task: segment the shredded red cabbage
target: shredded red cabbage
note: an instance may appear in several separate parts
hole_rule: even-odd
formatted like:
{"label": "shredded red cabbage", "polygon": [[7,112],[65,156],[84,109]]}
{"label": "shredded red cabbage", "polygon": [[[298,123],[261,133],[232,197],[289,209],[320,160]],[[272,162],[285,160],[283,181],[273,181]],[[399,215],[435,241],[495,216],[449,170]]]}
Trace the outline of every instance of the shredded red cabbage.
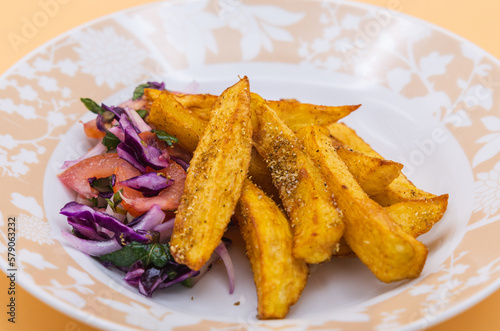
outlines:
{"label": "shredded red cabbage", "polygon": [[73,217],[68,217],[68,224],[72,226],[74,231],[75,235],[84,239],[99,240],[101,241],[110,239],[110,236],[105,233],[98,228],[96,224],[92,222],[86,220]]}
{"label": "shredded red cabbage", "polygon": [[187,162],[177,157],[171,156],[169,157],[178,164],[186,171],[188,170],[190,164]]}
{"label": "shredded red cabbage", "polygon": [[125,111],[122,107],[108,106],[104,104],[101,104],[101,107],[106,111],[108,111],[114,114],[116,119],[118,120],[121,116],[121,115],[125,113]]}
{"label": "shredded red cabbage", "polygon": [[137,287],[139,284],[141,277],[144,273],[145,269],[141,260],[139,260],[133,264],[127,272],[124,278],[124,281],[130,285],[133,286]]}
{"label": "shredded red cabbage", "polygon": [[123,142],[125,138],[123,131],[120,126],[114,126],[110,128],[109,127],[108,131],[116,136],[119,140]]}
{"label": "shredded red cabbage", "polygon": [[160,90],[165,90],[165,86],[164,82],[158,83],[160,82],[147,82],[148,86],[149,84],[148,88],[150,88]]}
{"label": "shredded red cabbage", "polygon": [[140,234],[133,229],[124,224],[117,219],[103,212],[96,211],[90,207],[73,201],[68,203],[61,209],[60,213],[66,216],[89,221],[94,223],[115,233],[115,237],[119,237],[125,241],[135,241],[145,243],[150,242],[150,236]]}
{"label": "shredded red cabbage", "polygon": [[127,107],[124,107],[125,112],[128,116],[129,119],[134,127],[138,133],[146,132],[147,131],[151,131],[152,129],[137,112],[136,110],[130,107],[126,106]]}
{"label": "shredded red cabbage", "polygon": [[168,179],[161,173],[150,172],[146,174],[140,175],[121,182],[120,183],[128,187],[142,192],[145,197],[152,197],[158,195],[158,193],[164,189],[169,186],[174,182],[172,179]]}
{"label": "shredded red cabbage", "polygon": [[186,265],[170,264],[163,268],[159,268],[153,267],[147,268],[141,276],[138,285],[138,289],[140,293],[150,298],[156,289],[165,288],[181,282],[188,278],[195,276],[200,272],[191,270]]}
{"label": "shredded red cabbage", "polygon": [[148,145],[142,141],[133,125],[130,122],[124,113],[120,118],[119,123],[124,133],[124,140],[118,145],[117,150],[119,156],[129,162],[141,172],[146,172],[146,165],[156,170],[163,169],[169,165],[169,161],[158,148]]}

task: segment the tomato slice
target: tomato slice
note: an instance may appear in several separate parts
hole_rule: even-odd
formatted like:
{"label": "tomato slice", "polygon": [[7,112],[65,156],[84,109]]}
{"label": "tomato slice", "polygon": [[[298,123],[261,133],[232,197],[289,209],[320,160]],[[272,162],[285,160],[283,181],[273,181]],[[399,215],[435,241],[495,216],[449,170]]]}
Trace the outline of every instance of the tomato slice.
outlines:
{"label": "tomato slice", "polygon": [[151,197],[144,197],[142,193],[136,190],[123,186],[120,182],[130,178],[121,169],[117,169],[116,176],[117,181],[114,187],[115,192],[123,188],[123,198],[122,205],[132,216],[138,216],[146,212],[155,204],[159,205],[162,210],[170,211],[177,209],[180,202],[180,199],[184,191],[184,186],[186,175],[186,173],[182,167],[176,163],[172,161],[168,167],[157,171],[148,168],[148,172],[161,172],[168,178],[173,180],[172,185],[162,190],[157,196]]}
{"label": "tomato slice", "polygon": [[87,137],[100,139],[104,137],[105,136],[105,132],[100,131],[97,127],[96,123],[96,119],[93,119],[83,124],[84,130],[85,133]]}
{"label": "tomato slice", "polygon": [[97,197],[98,193],[88,182],[88,178],[96,177],[97,178],[103,178],[108,177],[116,173],[116,169],[121,169],[122,173],[122,176],[130,178],[140,175],[140,172],[128,162],[122,159],[115,153],[109,153],[101,155],[97,155],[81,161],[67,169],[57,176],[67,186],[86,198]]}
{"label": "tomato slice", "polygon": [[[160,192],[157,196],[151,197],[144,197],[142,193],[138,191],[127,187],[120,183],[126,180],[141,175],[141,172],[126,161],[122,159],[115,153],[106,153],[108,154],[94,156],[84,160],[74,165],[58,175],[59,179],[67,186],[74,190],[81,195],[89,199],[97,196],[99,192],[90,186],[87,179],[92,177],[103,178],[108,177],[114,174],[116,177],[116,182],[113,188],[114,192],[121,190],[123,199],[122,204],[123,208],[129,212],[132,216],[138,216],[149,210],[154,204],[158,204],[162,210],[169,211],[177,209],[184,190],[184,186],[186,173],[180,165],[172,160],[167,168],[156,171],[148,167],[147,172],[160,172],[174,181],[171,185]],[[144,142],[157,148],[163,151],[173,152],[172,154],[180,155],[184,156],[182,150],[177,153],[178,149],[170,147],[153,133],[149,132],[144,132],[139,135]]]}

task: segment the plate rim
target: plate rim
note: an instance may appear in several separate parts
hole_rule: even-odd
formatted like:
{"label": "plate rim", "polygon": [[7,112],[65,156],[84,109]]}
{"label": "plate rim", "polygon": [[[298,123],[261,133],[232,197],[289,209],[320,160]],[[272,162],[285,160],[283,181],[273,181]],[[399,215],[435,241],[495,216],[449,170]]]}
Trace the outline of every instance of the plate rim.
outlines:
{"label": "plate rim", "polygon": [[[21,287],[41,301],[60,312],[85,324],[100,328],[118,327],[122,329],[137,330],[136,328],[94,315],[87,313],[80,309],[68,305],[61,299],[44,290],[39,286],[21,278],[17,279]],[[172,5],[186,3],[186,1],[176,0],[163,0],[133,6],[108,13],[73,27],[39,45],[19,59],[0,75],[0,80],[4,79],[20,65],[28,60],[45,48],[77,32],[118,15],[143,9],[168,4]],[[418,17],[381,6],[363,2],[344,0],[313,0],[318,3],[322,2],[335,3],[368,10],[378,9],[396,13],[397,16],[414,24],[423,25],[440,32],[448,37],[472,47],[482,55],[500,67],[500,59],[496,57],[475,43],[441,26]],[[477,291],[468,298],[435,315],[431,322],[426,323],[426,327],[434,326],[462,313],[490,296],[500,288],[500,278],[478,291]],[[403,325],[400,329],[405,330],[413,329],[422,319]],[[90,323],[86,320],[90,316],[96,323]],[[243,4],[249,4],[253,1],[243,0]],[[204,0],[189,0],[189,2],[199,2]],[[0,259],[0,264],[5,267],[4,261]],[[303,3],[308,0],[296,0]],[[47,166],[45,163],[42,172]]]}

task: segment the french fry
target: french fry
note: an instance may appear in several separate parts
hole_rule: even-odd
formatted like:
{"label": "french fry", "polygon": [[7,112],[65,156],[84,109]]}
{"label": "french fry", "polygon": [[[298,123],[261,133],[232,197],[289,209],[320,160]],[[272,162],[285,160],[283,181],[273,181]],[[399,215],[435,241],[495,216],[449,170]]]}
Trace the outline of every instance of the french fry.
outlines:
{"label": "french fry", "polygon": [[[389,206],[396,203],[408,200],[421,199],[427,199],[436,197],[436,195],[426,192],[416,187],[404,174],[400,173],[400,175],[396,178],[381,192],[371,197],[373,199],[383,206]],[[356,151],[375,158],[382,158],[382,156],[372,149],[362,138],[358,136],[354,130],[342,123],[333,123],[328,126],[329,133],[346,146]]]}
{"label": "french fry", "polygon": [[348,168],[351,173],[362,188],[368,195],[376,195],[383,191],[394,179],[398,177],[403,166],[402,164],[392,161],[370,156],[345,148],[339,147],[341,148],[337,148],[337,152]]}
{"label": "french fry", "polygon": [[274,185],[278,188],[283,205],[292,225],[293,233],[293,255],[310,263],[318,263],[328,260],[333,252],[335,246],[344,232],[344,225],[335,208],[330,194],[320,173],[311,160],[300,142],[294,134],[260,96],[252,93],[251,102],[251,107],[254,112],[254,146],[264,159],[269,167]]}
{"label": "french fry", "polygon": [[246,178],[250,160],[252,144],[252,130],[250,118],[250,99],[248,78],[244,77],[238,83],[224,91],[214,105],[211,112],[210,120],[196,148],[187,174],[184,191],[176,215],[174,228],[170,244],[170,249],[173,257],[178,263],[186,265],[193,270],[198,270],[205,264],[220,241],[233,213],[240,196],[243,182]]}
{"label": "french fry", "polygon": [[292,230],[286,217],[273,200],[266,196],[264,192],[255,186],[249,179],[244,182],[242,193],[235,214],[243,238],[246,244],[247,253],[252,269],[257,292],[258,304],[258,319],[269,319],[284,318],[287,314],[291,305],[295,304],[299,298],[306,284],[308,276],[308,267],[305,261],[295,258],[292,254]]}
{"label": "french fry", "polygon": [[356,181],[332,145],[329,130],[323,127],[312,126],[301,129],[298,133],[315,164],[320,170],[329,188],[334,195],[338,207],[342,211],[346,225],[344,237],[347,243],[360,259],[373,273],[378,279],[384,282],[389,282],[418,277],[424,265],[427,254],[427,248],[421,243],[401,229],[391,218],[385,209],[369,198]]}

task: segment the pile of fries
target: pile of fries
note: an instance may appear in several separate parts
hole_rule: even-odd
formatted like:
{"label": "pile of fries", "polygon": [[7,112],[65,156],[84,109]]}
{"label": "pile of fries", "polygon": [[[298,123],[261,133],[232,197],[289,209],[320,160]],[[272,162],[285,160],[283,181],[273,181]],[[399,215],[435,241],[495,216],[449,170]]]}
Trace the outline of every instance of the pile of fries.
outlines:
{"label": "pile of fries", "polygon": [[414,238],[428,231],[441,219],[447,208],[448,194],[437,196],[418,189],[401,172],[403,165],[384,159],[347,126],[336,122],[354,111],[360,106],[323,106],[301,103],[295,100],[269,101],[250,91],[248,78],[244,77],[219,96],[204,94],[183,94],[147,89],[144,94],[153,103],[147,120],[151,125],[176,137],[183,148],[193,153],[171,240],[171,252],[176,261],[198,271],[205,263],[219,243],[232,217],[236,219],[244,241],[254,276],[258,299],[258,318],[263,319],[285,318],[292,304],[296,303],[307,282],[310,264],[324,263],[334,257],[357,256],[383,283],[418,277],[426,260],[427,248]]}

